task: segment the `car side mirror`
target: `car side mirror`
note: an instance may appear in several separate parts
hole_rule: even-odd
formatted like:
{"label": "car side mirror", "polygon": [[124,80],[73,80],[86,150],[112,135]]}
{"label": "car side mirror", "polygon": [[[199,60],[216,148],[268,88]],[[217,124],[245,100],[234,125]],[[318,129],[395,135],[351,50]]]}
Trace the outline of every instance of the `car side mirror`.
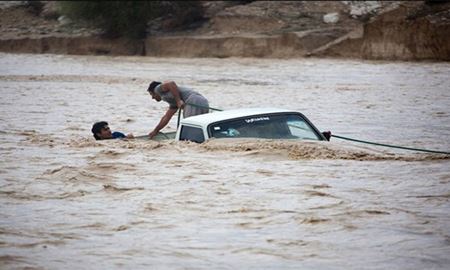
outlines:
{"label": "car side mirror", "polygon": [[330,141],[331,135],[331,131],[326,131],[322,132],[322,135],[327,139],[325,140]]}

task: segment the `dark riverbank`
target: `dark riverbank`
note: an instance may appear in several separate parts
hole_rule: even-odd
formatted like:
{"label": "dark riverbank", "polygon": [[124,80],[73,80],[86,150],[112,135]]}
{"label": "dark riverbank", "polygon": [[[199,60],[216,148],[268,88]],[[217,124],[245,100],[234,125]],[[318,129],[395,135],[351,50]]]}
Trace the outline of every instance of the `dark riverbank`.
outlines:
{"label": "dark riverbank", "polygon": [[423,2],[373,2],[356,6],[345,1],[337,2],[299,2],[288,1],[272,2],[256,1],[245,4],[231,4],[225,1],[213,2],[205,1],[205,19],[202,24],[184,29],[169,29],[170,19],[161,18],[151,23],[148,38],[141,40],[113,39],[102,38],[98,30],[80,26],[57,16],[50,6],[38,15],[32,14],[25,6],[19,5],[1,8],[1,19],[0,51],[18,53],[43,53],[93,55],[141,55],[159,57],[250,57],[273,58],[292,58],[314,56],[390,60],[427,60],[450,61],[450,3],[431,4]]}

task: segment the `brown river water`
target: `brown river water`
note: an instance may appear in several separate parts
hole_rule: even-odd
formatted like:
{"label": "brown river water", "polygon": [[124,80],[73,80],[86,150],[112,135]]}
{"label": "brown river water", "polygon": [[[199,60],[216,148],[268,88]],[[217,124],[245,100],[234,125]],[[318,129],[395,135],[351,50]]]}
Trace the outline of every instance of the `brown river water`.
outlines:
{"label": "brown river water", "polygon": [[[450,151],[450,63],[422,63],[308,59],[285,60],[265,59],[187,59],[169,58],[0,54],[0,269],[450,269],[450,156],[399,150],[349,142],[333,138],[331,142],[312,142],[273,140],[213,140],[202,144],[168,141],[128,140],[95,141],[89,130],[95,121],[107,120],[113,130],[140,135],[146,135],[157,123],[168,105],[152,101],[145,91],[150,80],[174,80],[180,85],[192,87],[205,95],[213,107],[225,109],[256,107],[279,107],[303,112],[320,130],[331,130],[334,134],[383,143],[446,151]],[[175,117],[164,131],[175,131]]]}

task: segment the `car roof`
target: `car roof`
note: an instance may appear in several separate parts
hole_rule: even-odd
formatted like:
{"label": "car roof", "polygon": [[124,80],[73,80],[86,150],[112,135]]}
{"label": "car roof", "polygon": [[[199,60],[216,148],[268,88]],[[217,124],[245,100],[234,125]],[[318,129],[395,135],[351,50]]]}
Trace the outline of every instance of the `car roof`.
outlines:
{"label": "car roof", "polygon": [[275,108],[248,108],[244,109],[235,109],[216,112],[209,113],[190,117],[182,120],[180,124],[184,124],[200,126],[205,126],[215,122],[249,116],[253,116],[257,115],[279,113],[287,113],[285,112],[298,113],[297,111]]}

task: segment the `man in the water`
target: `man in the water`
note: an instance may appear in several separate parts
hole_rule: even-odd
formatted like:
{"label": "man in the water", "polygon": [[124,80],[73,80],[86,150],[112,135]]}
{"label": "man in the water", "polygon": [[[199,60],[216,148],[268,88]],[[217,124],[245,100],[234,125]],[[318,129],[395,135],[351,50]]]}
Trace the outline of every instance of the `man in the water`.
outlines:
{"label": "man in the water", "polygon": [[101,121],[94,124],[91,130],[96,140],[115,139],[130,138],[134,138],[133,134],[130,134],[126,135],[120,132],[114,131],[116,132],[111,132],[107,122],[103,121]]}

